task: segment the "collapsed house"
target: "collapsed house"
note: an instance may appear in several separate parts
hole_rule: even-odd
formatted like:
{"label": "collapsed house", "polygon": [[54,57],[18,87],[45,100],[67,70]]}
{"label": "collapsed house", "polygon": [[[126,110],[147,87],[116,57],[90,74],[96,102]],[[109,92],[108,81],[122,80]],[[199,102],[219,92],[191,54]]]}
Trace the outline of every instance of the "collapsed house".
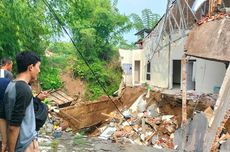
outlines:
{"label": "collapsed house", "polygon": [[[67,96],[60,91],[53,92],[50,97],[61,110],[53,109],[59,116],[67,122],[69,127],[76,131],[80,129],[93,126],[101,123],[102,126],[96,128],[96,132],[92,134],[104,139],[110,139],[116,142],[146,145],[150,145],[156,148],[164,149],[172,149],[190,151],[205,151],[216,150],[222,141],[228,139],[229,132],[225,134],[221,133],[229,117],[230,104],[228,103],[229,97],[230,81],[229,79],[230,69],[226,70],[230,59],[227,52],[230,48],[229,27],[230,19],[227,14],[218,14],[213,17],[203,18],[203,15],[208,13],[208,2],[198,5],[196,0],[176,0],[168,3],[166,14],[161,19],[152,31],[147,35],[143,41],[139,41],[140,49],[130,51],[120,50],[121,62],[124,72],[124,81],[127,86],[133,86],[142,84],[147,82],[147,86],[142,86],[137,90],[127,92],[120,96],[113,98],[105,97],[97,102],[77,104],[79,99],[74,99]],[[159,92],[159,88],[174,89],[176,88],[183,91],[177,94],[171,95]],[[218,99],[212,95],[204,93],[219,93]],[[224,0],[225,8],[230,6],[229,1]],[[229,149],[229,147],[221,143],[224,150]],[[194,90],[203,94],[199,94],[187,90]],[[62,129],[67,127],[60,123]],[[199,25],[194,25],[196,20]],[[193,120],[186,120],[193,117]]]}
{"label": "collapsed house", "polygon": [[[194,90],[197,92],[218,94],[220,92],[214,111],[212,120],[209,123],[209,127],[207,132],[203,134],[204,139],[198,147],[202,147],[202,151],[209,151],[217,148],[220,134],[225,123],[227,122],[229,115],[228,111],[230,107],[227,102],[228,98],[228,91],[229,87],[228,80],[228,73],[227,69],[229,64],[229,58],[228,54],[230,48],[229,29],[229,13],[230,1],[226,0],[220,1],[209,0],[211,1],[199,0],[177,0],[175,1],[169,1],[168,4],[166,13],[154,28],[151,33],[144,38],[143,43],[143,49],[131,51],[131,54],[126,55],[124,50],[120,50],[122,64],[125,75],[124,77],[130,79],[132,83],[126,84],[134,86],[138,84],[147,82],[150,86],[169,89],[175,89],[182,90],[182,96],[183,100],[182,107],[182,122],[186,124],[187,116],[187,90]],[[213,13],[217,7],[214,5],[221,2],[223,8]],[[125,68],[128,63],[130,68]],[[137,54],[141,54],[138,59]],[[185,145],[180,148],[185,149]],[[195,21],[198,23],[194,26]]]}
{"label": "collapsed house", "polygon": [[[151,32],[143,40],[143,49],[131,50],[124,50],[120,49],[121,60],[124,72],[124,78],[127,85],[132,85],[132,86],[147,82],[150,85],[162,88],[171,89],[177,88],[181,89],[182,80],[181,76],[182,72],[181,67],[182,67],[181,60],[185,50],[184,46],[187,39],[188,35],[194,24],[194,19],[198,20],[202,19],[202,16],[206,14],[208,9],[207,2],[202,5],[195,13],[190,10],[193,6],[194,0],[188,1],[181,1],[181,3],[174,1],[169,5],[167,13],[161,19]],[[210,93],[217,93],[223,81],[226,70],[226,63],[207,60],[201,58],[191,57],[187,64],[187,88],[190,90],[195,90],[199,92]],[[227,7],[228,2],[224,5]]]}

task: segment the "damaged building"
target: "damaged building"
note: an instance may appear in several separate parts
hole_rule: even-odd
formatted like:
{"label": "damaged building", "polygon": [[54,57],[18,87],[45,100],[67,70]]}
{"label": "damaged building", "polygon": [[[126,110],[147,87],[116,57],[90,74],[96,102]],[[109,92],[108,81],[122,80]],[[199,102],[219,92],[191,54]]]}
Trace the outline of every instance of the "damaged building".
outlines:
{"label": "damaged building", "polygon": [[[182,124],[186,124],[188,111],[188,90],[193,90],[200,93],[210,93],[219,95],[214,108],[214,113],[210,112],[212,116],[204,130],[200,144],[195,146],[195,144],[188,146],[185,140],[181,148],[188,151],[211,151],[209,150],[215,151],[220,144],[220,134],[223,128],[224,124],[228,123],[229,113],[228,93],[229,87],[228,80],[229,50],[230,48],[229,29],[229,12],[230,2],[227,0],[220,1],[211,0],[207,1],[203,0],[177,0],[168,2],[167,11],[150,33],[142,41],[142,47],[138,50],[129,51],[131,54],[120,53],[122,64],[126,79],[129,74],[130,85],[135,86],[142,83],[146,83],[153,88],[177,90],[181,93],[182,99]],[[124,64],[128,63],[131,68],[124,68]],[[120,52],[125,52],[124,50],[120,50]],[[127,70],[131,71],[127,74]]]}
{"label": "damaged building", "polygon": [[[199,152],[220,151],[229,151],[230,127],[229,123],[230,95],[230,67],[228,66],[230,59],[230,55],[228,50],[230,50],[230,17],[227,10],[230,5],[230,0],[222,0],[220,10],[213,9],[219,1],[209,0],[168,0],[167,9],[165,14],[151,31],[142,30],[136,34],[141,33],[145,35],[144,39],[137,42],[139,49],[133,50],[119,50],[121,63],[124,72],[123,79],[124,84],[129,87],[121,86],[117,97],[102,97],[97,102],[79,103],[79,99],[75,99],[68,97],[60,91],[52,92],[50,97],[60,109],[53,109],[52,114],[62,119],[59,125],[66,129],[69,127],[75,132],[84,128],[95,128],[88,136],[94,136],[114,142],[124,144],[136,144],[148,146],[165,151],[195,151]],[[167,90],[173,90],[173,93],[167,93]]]}
{"label": "damaged building", "polygon": [[[185,50],[185,44],[189,34],[194,25],[195,21],[201,20],[204,15],[208,10],[208,2],[204,2],[201,6],[193,6],[196,1],[191,0],[189,1],[181,1],[180,7],[176,1],[169,2],[169,11],[161,19],[154,28],[143,40],[142,49],[132,50],[120,50],[121,60],[127,85],[136,85],[147,82],[152,86],[155,86],[161,88],[172,89],[176,88],[181,90],[181,85],[182,81],[181,76],[182,72],[181,67],[181,59]],[[219,62],[207,60],[201,58],[191,57],[187,64],[187,88],[190,90],[195,90],[199,92],[210,93],[218,93],[226,71],[226,62]],[[195,47],[203,47],[201,42],[200,45]],[[227,7],[228,2],[224,5]],[[190,10],[193,8],[198,10]],[[209,32],[213,29],[208,29]]]}

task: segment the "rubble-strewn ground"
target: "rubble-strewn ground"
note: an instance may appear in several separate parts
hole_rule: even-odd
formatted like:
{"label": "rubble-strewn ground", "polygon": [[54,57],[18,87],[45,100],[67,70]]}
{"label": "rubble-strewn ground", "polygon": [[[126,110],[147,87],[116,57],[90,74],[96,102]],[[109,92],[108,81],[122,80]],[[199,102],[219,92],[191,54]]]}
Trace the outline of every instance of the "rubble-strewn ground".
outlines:
{"label": "rubble-strewn ground", "polygon": [[142,146],[138,145],[120,144],[111,143],[110,141],[97,138],[87,138],[83,136],[78,138],[70,133],[63,132],[63,134],[61,138],[53,139],[53,137],[45,135],[40,135],[39,138],[40,151],[43,152],[94,152],[146,152],[144,151],[153,152],[166,152],[171,150],[161,150],[150,147]]}
{"label": "rubble-strewn ground", "polygon": [[[49,152],[58,151],[62,152],[83,151],[104,151],[173,151],[179,151],[182,147],[183,136],[181,130],[182,108],[182,98],[180,90],[161,90],[157,88],[145,86],[133,87],[127,87],[121,91],[120,97],[111,97],[113,101],[119,108],[121,112],[118,112],[108,97],[103,96],[96,101],[85,101],[81,96],[82,90],[77,94],[72,90],[68,90],[68,86],[72,83],[66,83],[67,79],[71,82],[70,74],[66,74],[61,77],[66,78],[65,82],[67,87],[61,91],[73,97],[77,96],[76,100],[69,100],[72,104],[67,104],[59,102],[53,101],[49,103],[50,111],[49,119],[39,134],[40,151],[45,152]],[[194,118],[188,121],[187,129],[188,141],[183,149],[190,151],[196,151],[197,147],[202,150],[203,145],[198,136],[202,138],[205,133],[207,123],[212,116],[214,106],[217,98],[217,94],[200,94],[194,91],[187,91],[187,108],[188,118]],[[226,129],[225,136],[222,135],[221,142],[227,141],[230,135],[228,134],[230,126],[229,120],[225,127]],[[57,96],[54,91],[54,93],[50,94],[61,100],[65,97],[62,92]],[[83,84],[81,81],[75,80],[76,85]],[[197,132],[197,126],[200,130]],[[123,116],[119,113],[124,113]],[[73,91],[71,94],[69,91]],[[82,128],[84,128],[82,133]]]}

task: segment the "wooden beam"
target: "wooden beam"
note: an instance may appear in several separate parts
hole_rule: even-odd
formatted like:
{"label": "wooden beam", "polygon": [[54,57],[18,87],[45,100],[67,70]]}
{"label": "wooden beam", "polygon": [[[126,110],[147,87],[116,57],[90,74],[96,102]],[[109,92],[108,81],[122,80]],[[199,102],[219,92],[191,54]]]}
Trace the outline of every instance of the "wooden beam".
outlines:
{"label": "wooden beam", "polygon": [[182,57],[181,63],[182,65],[182,125],[184,125],[187,121],[187,104],[186,106],[187,102],[187,81],[186,83],[187,79],[187,74],[186,69],[187,59],[185,53]]}
{"label": "wooden beam", "polygon": [[[187,61],[187,57],[185,53],[182,57],[181,61],[182,69],[182,120],[181,124],[182,132],[182,149],[185,150],[185,147],[187,139],[186,125],[187,123],[187,76],[186,69]],[[185,50],[184,52],[186,52]]]}

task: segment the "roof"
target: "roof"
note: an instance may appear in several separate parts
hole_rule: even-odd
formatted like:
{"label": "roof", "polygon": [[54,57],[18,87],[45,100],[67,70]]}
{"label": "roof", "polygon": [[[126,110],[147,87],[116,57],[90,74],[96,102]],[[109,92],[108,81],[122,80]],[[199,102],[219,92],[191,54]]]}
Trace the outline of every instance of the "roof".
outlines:
{"label": "roof", "polygon": [[137,44],[143,43],[143,39],[140,39],[136,42],[134,43]]}
{"label": "roof", "polygon": [[153,30],[145,28],[141,30],[134,34],[136,35],[140,35],[144,33],[144,32],[149,33]]}

